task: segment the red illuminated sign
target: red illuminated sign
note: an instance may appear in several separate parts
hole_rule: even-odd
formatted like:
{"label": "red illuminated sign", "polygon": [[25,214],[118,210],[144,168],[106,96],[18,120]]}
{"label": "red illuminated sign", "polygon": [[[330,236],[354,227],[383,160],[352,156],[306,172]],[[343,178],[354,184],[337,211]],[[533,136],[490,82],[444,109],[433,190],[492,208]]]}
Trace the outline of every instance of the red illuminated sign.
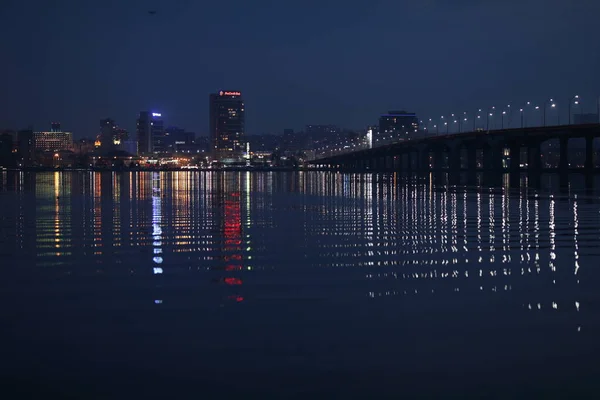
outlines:
{"label": "red illuminated sign", "polygon": [[237,91],[220,91],[219,94],[221,96],[241,96],[241,92]]}

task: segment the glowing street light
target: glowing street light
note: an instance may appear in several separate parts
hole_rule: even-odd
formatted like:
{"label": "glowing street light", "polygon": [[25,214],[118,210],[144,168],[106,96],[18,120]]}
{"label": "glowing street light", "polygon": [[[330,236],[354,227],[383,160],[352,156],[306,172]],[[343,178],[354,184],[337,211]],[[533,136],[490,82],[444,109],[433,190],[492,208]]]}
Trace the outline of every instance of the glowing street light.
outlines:
{"label": "glowing street light", "polygon": [[545,101],[543,107],[543,126],[546,126],[546,112],[548,104],[549,103],[551,103],[551,108],[555,108],[557,106],[554,103],[553,99],[548,100],[550,101]]}
{"label": "glowing street light", "polygon": [[522,108],[520,108],[520,112],[521,128],[525,127],[524,126],[524,109]]}
{"label": "glowing street light", "polygon": [[571,110],[572,104],[579,105],[579,97],[580,96],[576,95],[574,97],[569,100],[568,107],[568,123],[570,126],[571,122]]}
{"label": "glowing street light", "polygon": [[[489,127],[490,117],[494,116],[493,115],[493,112],[490,111],[487,116],[487,125],[486,130],[489,131]],[[496,107],[492,107],[492,110],[496,109],[494,108]]]}

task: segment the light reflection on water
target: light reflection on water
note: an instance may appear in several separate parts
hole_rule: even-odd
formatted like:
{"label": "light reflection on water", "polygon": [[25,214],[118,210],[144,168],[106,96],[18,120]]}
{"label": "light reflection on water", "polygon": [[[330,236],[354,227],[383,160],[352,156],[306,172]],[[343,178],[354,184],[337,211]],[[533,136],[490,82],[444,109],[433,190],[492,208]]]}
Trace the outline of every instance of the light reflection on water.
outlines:
{"label": "light reflection on water", "polygon": [[[311,323],[317,305],[324,314],[331,306],[352,316],[352,325],[367,324],[371,317],[356,310],[368,310],[384,319],[399,315],[386,329],[396,329],[416,313],[432,316],[427,323],[437,330],[441,312],[453,316],[458,323],[477,324],[468,317],[472,312],[489,323],[501,323],[513,336],[543,324],[545,334],[570,332],[580,336],[587,328],[596,333],[600,253],[600,204],[597,192],[577,188],[575,184],[562,189],[549,177],[534,189],[524,177],[515,188],[504,178],[499,186],[452,186],[444,176],[405,177],[393,174],[346,174],[322,172],[275,173],[225,172],[138,172],[116,173],[65,172],[43,173],[3,172],[0,181],[1,233],[0,252],[2,304],[19,304],[23,313],[37,307],[27,296],[46,298],[53,312],[74,313],[92,308],[117,313],[135,309],[196,310],[198,317],[227,307],[246,307],[259,332],[263,323],[269,325],[275,304],[287,304],[303,316],[292,321],[287,314],[276,314],[291,327]],[[362,339],[347,332],[340,339],[334,318],[330,322],[319,318],[324,333],[319,340],[333,340],[350,345]],[[363,355],[360,362],[375,365],[383,359],[373,348]],[[70,293],[79,301],[66,303],[56,297]],[[288,339],[299,344],[309,339],[299,335]],[[566,339],[560,336],[552,347],[555,351]],[[178,321],[193,330],[194,324],[186,319]],[[282,361],[273,356],[265,365]],[[435,355],[429,355],[432,364],[438,362]]]}

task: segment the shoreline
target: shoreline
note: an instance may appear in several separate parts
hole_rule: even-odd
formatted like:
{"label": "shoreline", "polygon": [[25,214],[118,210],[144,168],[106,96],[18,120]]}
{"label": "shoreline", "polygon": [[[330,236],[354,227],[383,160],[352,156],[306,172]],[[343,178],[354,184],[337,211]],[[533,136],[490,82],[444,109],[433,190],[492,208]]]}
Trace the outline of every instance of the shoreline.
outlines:
{"label": "shoreline", "polygon": [[285,172],[308,171],[316,170],[316,168],[296,167],[238,167],[216,168],[207,168],[203,167],[193,168],[117,168],[97,167],[87,168],[65,167],[56,168],[48,167],[29,167],[25,168],[0,168],[0,171],[12,171],[35,172],[57,172],[55,171],[66,172],[82,171],[91,172],[180,172],[184,171],[191,172],[195,171],[204,172],[225,172],[229,171],[252,172]]}

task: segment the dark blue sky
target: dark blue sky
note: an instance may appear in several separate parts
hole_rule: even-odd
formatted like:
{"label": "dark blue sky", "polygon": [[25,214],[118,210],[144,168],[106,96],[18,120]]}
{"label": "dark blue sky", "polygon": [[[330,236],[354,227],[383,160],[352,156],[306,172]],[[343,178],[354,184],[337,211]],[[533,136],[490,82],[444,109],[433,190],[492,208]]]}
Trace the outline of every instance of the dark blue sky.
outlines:
{"label": "dark blue sky", "polygon": [[331,123],[358,129],[376,121],[378,114],[394,108],[416,111],[421,118],[526,100],[540,101],[551,96],[563,103],[573,94],[581,95],[590,112],[595,110],[596,98],[600,93],[600,53],[598,49],[600,0],[490,0],[348,1],[320,0],[287,1],[245,0],[213,1],[179,0],[102,0],[3,0],[0,4],[0,100],[0,128],[47,127],[51,120],[58,120],[77,137],[96,135],[100,118],[111,117],[127,129],[133,130],[137,112],[144,109],[162,111],[167,122],[205,135],[208,129],[208,94],[221,88],[242,90],[247,106],[247,133],[281,132],[284,127],[301,128],[306,124]]}

